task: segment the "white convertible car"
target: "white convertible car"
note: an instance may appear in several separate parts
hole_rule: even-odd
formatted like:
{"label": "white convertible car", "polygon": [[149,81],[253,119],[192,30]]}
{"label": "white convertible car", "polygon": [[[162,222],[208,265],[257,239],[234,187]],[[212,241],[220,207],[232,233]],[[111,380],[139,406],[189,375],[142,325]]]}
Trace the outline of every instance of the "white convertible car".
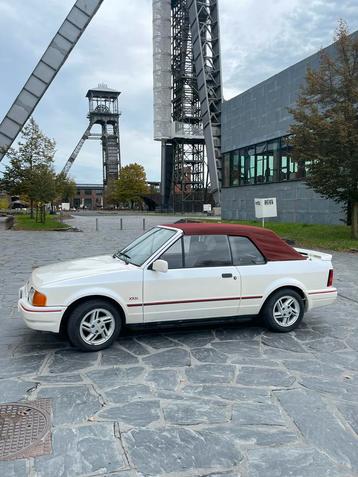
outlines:
{"label": "white convertible car", "polygon": [[298,326],[305,312],[313,308],[334,303],[338,291],[332,286],[333,272],[330,255],[313,251],[293,248],[271,231],[261,228],[239,225],[192,223],[156,226],[113,255],[106,255],[54,264],[35,269],[26,285],[20,289],[18,306],[27,325],[33,329],[54,332],[65,331],[72,344],[84,350],[100,350],[111,345],[125,325],[160,322],[215,319],[229,317],[259,315],[266,326],[275,331],[288,332]]}

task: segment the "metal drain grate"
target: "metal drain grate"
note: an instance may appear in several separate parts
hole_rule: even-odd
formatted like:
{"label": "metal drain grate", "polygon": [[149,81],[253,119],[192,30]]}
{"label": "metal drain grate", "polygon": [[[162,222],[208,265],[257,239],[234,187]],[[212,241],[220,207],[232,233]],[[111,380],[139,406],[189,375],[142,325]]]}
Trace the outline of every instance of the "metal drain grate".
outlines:
{"label": "metal drain grate", "polygon": [[9,460],[13,460],[21,458],[28,458],[51,453],[51,436],[50,432],[51,420],[51,401],[48,399],[42,399],[36,401],[0,404],[0,461]]}

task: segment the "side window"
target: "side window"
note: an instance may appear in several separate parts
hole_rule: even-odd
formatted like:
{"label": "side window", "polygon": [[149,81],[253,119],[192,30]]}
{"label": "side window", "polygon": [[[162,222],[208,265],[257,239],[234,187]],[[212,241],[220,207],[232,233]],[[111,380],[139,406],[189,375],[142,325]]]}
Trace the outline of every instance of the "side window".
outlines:
{"label": "side window", "polygon": [[238,266],[249,265],[253,265],[264,264],[265,260],[263,256],[257,248],[252,241],[245,237],[234,236],[230,236],[229,238],[233,259],[233,264]]}
{"label": "side window", "polygon": [[176,269],[183,268],[183,259],[182,244],[182,240],[181,238],[178,240],[173,244],[161,255],[160,259],[164,260],[168,262],[168,268],[171,269]]}
{"label": "side window", "polygon": [[224,266],[228,266],[232,265],[230,250],[227,236],[221,235],[193,235],[191,236],[184,236],[184,258],[185,268],[217,267]]}

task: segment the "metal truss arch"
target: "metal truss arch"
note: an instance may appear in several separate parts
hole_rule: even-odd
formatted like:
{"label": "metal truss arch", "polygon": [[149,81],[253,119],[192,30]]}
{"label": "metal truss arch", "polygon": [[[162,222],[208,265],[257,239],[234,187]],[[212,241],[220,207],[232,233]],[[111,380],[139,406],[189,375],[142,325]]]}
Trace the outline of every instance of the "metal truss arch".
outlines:
{"label": "metal truss arch", "polygon": [[33,112],[55,77],[67,59],[74,47],[103,2],[103,0],[77,0],[28,79],[6,115],[0,124],[0,162],[15,140],[17,136]]}

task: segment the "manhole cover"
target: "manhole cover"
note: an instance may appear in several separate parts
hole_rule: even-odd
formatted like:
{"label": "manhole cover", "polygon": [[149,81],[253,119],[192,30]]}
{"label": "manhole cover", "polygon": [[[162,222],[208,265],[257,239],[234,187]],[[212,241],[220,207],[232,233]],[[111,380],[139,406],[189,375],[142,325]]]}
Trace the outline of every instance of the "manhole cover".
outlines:
{"label": "manhole cover", "polygon": [[42,399],[36,401],[0,404],[0,460],[12,460],[22,458],[28,458],[50,453],[51,451],[51,437],[50,433],[51,417],[51,405],[49,399]]}

